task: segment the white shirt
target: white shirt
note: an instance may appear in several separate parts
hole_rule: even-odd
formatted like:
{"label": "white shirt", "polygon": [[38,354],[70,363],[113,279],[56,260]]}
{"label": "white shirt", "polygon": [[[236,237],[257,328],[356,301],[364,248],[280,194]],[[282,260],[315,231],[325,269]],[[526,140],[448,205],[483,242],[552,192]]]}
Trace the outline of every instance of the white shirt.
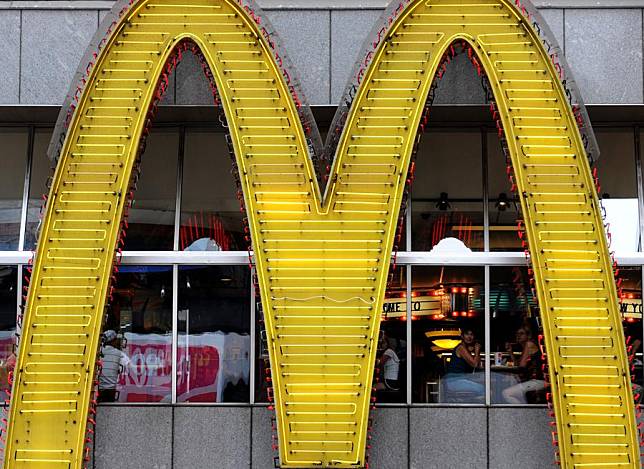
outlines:
{"label": "white shirt", "polygon": [[99,389],[116,389],[120,372],[121,365],[124,368],[128,366],[130,362],[129,357],[122,351],[110,345],[106,345],[102,349],[103,362],[102,371],[99,378]]}
{"label": "white shirt", "polygon": [[388,348],[383,352],[383,357],[385,356],[389,358],[384,362],[383,368],[384,372],[384,379],[392,381],[399,380],[399,374],[400,360],[396,353],[392,349]]}

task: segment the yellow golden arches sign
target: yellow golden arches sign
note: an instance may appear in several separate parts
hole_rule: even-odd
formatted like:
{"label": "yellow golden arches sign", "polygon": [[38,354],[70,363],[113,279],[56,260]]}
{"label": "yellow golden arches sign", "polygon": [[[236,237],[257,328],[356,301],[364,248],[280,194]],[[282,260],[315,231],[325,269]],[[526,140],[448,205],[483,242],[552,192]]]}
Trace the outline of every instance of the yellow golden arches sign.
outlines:
{"label": "yellow golden arches sign", "polygon": [[508,145],[522,206],[544,326],[562,466],[569,467],[634,467],[640,462],[627,363],[613,277],[595,191],[579,129],[556,66],[522,9],[509,0],[407,0],[395,4],[371,51],[355,73],[361,85],[351,92],[352,105],[346,116],[325,196],[321,195],[309,153],[316,137],[306,140],[298,92],[260,16],[242,0],[133,0],[112,24],[78,90],[74,111],[62,116],[69,126],[60,153],[36,256],[15,379],[4,467],[80,468],[100,329],[124,208],[148,108],[154,99],[159,77],[171,52],[183,40],[197,44],[211,69],[229,125],[250,224],[268,334],[282,467],[363,467],[376,339],[394,233],[416,134],[433,79],[445,50],[455,41],[470,43],[490,80]]}

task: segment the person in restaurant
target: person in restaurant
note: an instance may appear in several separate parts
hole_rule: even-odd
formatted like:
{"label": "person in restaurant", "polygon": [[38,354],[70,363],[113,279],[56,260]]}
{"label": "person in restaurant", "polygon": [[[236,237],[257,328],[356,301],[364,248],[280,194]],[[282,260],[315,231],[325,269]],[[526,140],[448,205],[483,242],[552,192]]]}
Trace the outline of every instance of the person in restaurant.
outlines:
{"label": "person in restaurant", "polygon": [[119,342],[117,334],[114,330],[106,330],[103,335],[103,345],[101,349],[102,361],[103,361],[101,373],[99,377],[99,391],[98,402],[115,402],[118,396],[117,391],[117,387],[120,374],[130,365],[129,356],[119,349]]}
{"label": "person in restaurant", "polygon": [[475,372],[480,368],[481,362],[481,345],[477,342],[474,330],[470,327],[463,327],[461,331],[461,341],[453,350],[451,358],[447,366],[444,385],[446,393],[445,400],[448,402],[452,401],[457,402],[463,401],[474,402],[482,401],[484,399],[485,389],[484,385],[481,381],[481,376]]}
{"label": "person in restaurant", "polygon": [[[518,372],[520,382],[503,390],[502,394],[506,403],[513,404],[523,404],[527,403],[526,393],[543,391],[546,385],[543,374],[542,365],[542,355],[540,350],[533,338],[533,334],[529,325],[525,324],[516,331],[516,342],[521,348],[521,355],[518,361],[514,362]],[[507,343],[505,349],[511,354],[513,354],[512,344]]]}
{"label": "person in restaurant", "polygon": [[399,379],[400,367],[400,359],[396,351],[397,342],[395,338],[389,336],[383,331],[380,337],[378,347],[380,354],[380,359],[381,377],[380,382],[376,384],[376,389],[383,396],[382,392],[391,393],[397,393],[400,389]]}

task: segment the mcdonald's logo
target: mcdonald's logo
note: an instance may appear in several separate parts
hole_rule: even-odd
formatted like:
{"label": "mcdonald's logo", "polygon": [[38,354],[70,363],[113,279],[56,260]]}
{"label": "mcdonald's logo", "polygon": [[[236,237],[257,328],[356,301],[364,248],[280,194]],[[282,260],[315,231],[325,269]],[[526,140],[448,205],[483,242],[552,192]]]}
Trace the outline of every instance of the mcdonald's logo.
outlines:
{"label": "mcdonald's logo", "polygon": [[434,81],[456,49],[465,52],[490,85],[493,113],[509,159],[509,174],[523,209],[522,235],[529,249],[544,328],[554,416],[553,434],[563,467],[634,467],[639,464],[639,449],[627,359],[613,274],[589,161],[594,155],[592,132],[561,57],[532,6],[518,0],[396,0],[360,60],[332,128],[325,152],[335,155],[323,193],[313,161],[323,155],[316,127],[270,27],[257,8],[245,0],[129,0],[114,7],[114,18],[82,65],[50,149],[58,161],[35,258],[14,385],[5,460],[5,468],[83,467],[85,430],[93,421],[93,385],[102,318],[126,215],[133,196],[133,175],[155,104],[167,83],[167,73],[189,47],[199,55],[227,122],[248,221],[268,335],[281,467],[364,467],[373,374],[380,316],[400,211],[413,170],[413,155],[420,131],[426,126]]}

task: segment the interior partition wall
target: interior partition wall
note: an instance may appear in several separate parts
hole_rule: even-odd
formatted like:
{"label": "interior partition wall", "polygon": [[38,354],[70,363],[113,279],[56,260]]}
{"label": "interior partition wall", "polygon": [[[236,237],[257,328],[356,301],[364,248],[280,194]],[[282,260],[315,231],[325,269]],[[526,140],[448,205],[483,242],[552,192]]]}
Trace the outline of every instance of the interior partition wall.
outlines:
{"label": "interior partition wall", "polygon": [[[115,404],[148,403],[237,405],[266,403],[267,359],[259,299],[254,287],[254,276],[224,133],[215,125],[165,123],[156,125],[148,141],[113,298],[108,308],[105,329],[117,331],[133,371],[122,383]],[[540,331],[538,307],[529,282],[528,263],[516,231],[521,209],[509,190],[504,158],[494,129],[488,123],[441,126],[427,130],[418,155],[416,177],[407,209],[404,233],[397,252],[382,316],[381,352],[391,349],[399,366],[396,386],[379,386],[376,392],[378,406],[486,406],[543,405],[544,399],[537,394],[516,397],[511,391],[517,379],[508,367],[517,353],[517,334],[529,333],[536,342]],[[52,168],[45,152],[53,129],[47,125],[0,125],[2,155],[0,233],[0,367],[3,381],[11,364],[29,264],[37,237],[40,210]],[[605,215],[622,280],[621,308],[626,332],[636,353],[634,379],[642,387],[642,270],[644,255],[641,251],[643,193],[640,128],[638,124],[595,125],[602,154],[598,164]],[[480,391],[455,395],[445,392],[445,367],[463,329],[471,328],[481,348]]]}

